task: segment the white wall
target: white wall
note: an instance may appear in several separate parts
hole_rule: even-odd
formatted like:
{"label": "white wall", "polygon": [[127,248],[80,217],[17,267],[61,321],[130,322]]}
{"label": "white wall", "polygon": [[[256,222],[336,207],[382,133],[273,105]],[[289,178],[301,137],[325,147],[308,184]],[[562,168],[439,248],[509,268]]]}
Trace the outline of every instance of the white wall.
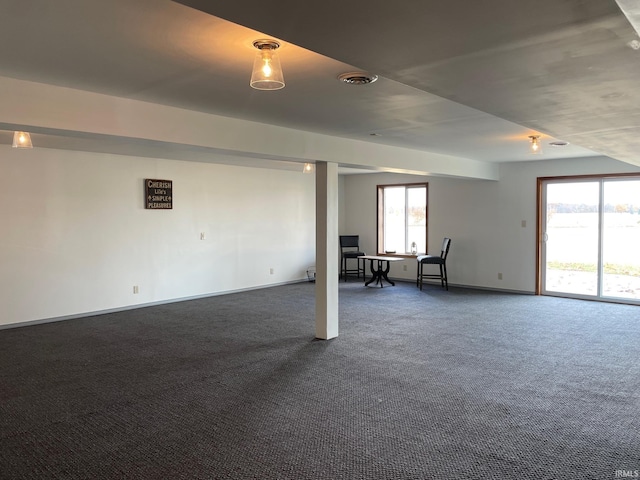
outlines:
{"label": "white wall", "polygon": [[[529,292],[535,292],[536,254],[536,190],[538,177],[613,173],[640,172],[640,168],[606,158],[589,158],[554,161],[520,162],[501,165],[499,181],[469,180],[437,177],[379,174],[344,176],[345,229],[340,233],[361,235],[361,248],[368,253],[374,253],[376,246],[376,185],[427,181],[429,185],[429,236],[428,241],[429,253],[438,254],[443,236],[452,237],[452,244],[447,266],[451,284]],[[392,264],[391,277],[415,280],[416,262],[412,259]],[[503,274],[502,280],[498,280],[498,272]],[[521,226],[524,219],[526,227]]]}
{"label": "white wall", "polygon": [[[67,316],[258,287],[305,279],[307,267],[315,263],[315,177],[296,171],[273,170],[36,148],[22,152],[2,145],[0,157],[0,325]],[[376,251],[376,184],[429,181],[429,251],[436,253],[444,234],[453,239],[448,266],[452,284],[534,292],[535,264],[536,177],[543,176],[631,172],[640,172],[638,167],[606,159],[585,159],[504,164],[499,182],[391,174],[348,175],[340,178],[340,234],[360,234],[362,247],[368,254]],[[143,178],[171,179],[174,183],[174,209],[169,212],[143,209]],[[415,260],[393,263],[392,277],[415,279]],[[140,294],[132,294],[133,285],[139,285]],[[503,272],[503,280],[497,280],[497,272]]]}
{"label": "white wall", "polygon": [[[66,316],[269,285],[305,279],[307,266],[315,264],[315,193],[314,176],[295,171],[273,170],[46,149],[18,150],[2,145],[0,152],[0,325]],[[143,202],[143,178],[169,179],[173,181],[174,210],[145,210]],[[139,294],[133,295],[133,285],[139,285]]]}

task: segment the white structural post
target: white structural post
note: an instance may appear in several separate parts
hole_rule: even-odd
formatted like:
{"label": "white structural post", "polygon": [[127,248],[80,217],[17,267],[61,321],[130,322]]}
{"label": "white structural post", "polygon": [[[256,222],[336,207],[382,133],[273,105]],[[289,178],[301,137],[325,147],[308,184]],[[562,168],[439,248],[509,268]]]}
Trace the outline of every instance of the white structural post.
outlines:
{"label": "white structural post", "polygon": [[339,275],[338,268],[339,261],[338,220],[338,167],[336,163],[316,162],[316,317],[315,321],[316,338],[327,340],[338,336],[338,279]]}

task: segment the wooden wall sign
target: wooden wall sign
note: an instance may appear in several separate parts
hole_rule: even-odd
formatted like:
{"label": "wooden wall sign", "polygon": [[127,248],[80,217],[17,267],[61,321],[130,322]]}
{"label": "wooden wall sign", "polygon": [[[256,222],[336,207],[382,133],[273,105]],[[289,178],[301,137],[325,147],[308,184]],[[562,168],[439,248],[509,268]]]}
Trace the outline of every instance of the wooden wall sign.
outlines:
{"label": "wooden wall sign", "polygon": [[172,201],[173,197],[172,190],[172,180],[146,179],[144,180],[145,190],[145,209],[172,209]]}

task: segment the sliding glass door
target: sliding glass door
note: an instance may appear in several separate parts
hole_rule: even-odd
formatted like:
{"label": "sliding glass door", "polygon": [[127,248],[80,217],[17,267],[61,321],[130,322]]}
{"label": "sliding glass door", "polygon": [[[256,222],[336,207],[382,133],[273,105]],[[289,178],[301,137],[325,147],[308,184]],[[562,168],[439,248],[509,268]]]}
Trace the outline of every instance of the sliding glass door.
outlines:
{"label": "sliding glass door", "polygon": [[541,293],[582,298],[603,298],[640,303],[640,177],[618,177],[613,178],[557,179],[544,179],[541,185]]}
{"label": "sliding glass door", "polygon": [[640,300],[640,178],[632,180],[608,180],[603,182],[604,210],[602,232],[602,296]]}

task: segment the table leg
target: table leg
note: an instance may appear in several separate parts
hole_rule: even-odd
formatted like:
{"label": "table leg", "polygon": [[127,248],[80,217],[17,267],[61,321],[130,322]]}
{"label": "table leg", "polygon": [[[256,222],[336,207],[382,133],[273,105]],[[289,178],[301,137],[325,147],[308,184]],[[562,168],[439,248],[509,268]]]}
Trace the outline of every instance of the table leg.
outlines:
{"label": "table leg", "polygon": [[[391,262],[387,261],[386,263],[386,267],[384,271],[382,271],[382,266],[380,266],[380,270],[383,278],[389,283],[393,286],[395,286],[395,283],[391,280],[387,276],[390,270],[390,266]],[[380,279],[381,283],[381,287],[382,285],[382,278]]]}
{"label": "table leg", "polygon": [[367,281],[366,281],[364,286],[367,286],[375,280],[379,278],[379,274],[374,269],[374,261],[372,258],[370,261],[370,268],[372,275],[371,279]]}
{"label": "table leg", "polygon": [[[376,285],[380,284],[380,287],[383,288],[383,281],[385,280],[394,287],[395,283],[387,276],[390,270],[390,262],[385,260],[377,260],[377,269],[374,269],[374,261],[372,258],[370,261],[370,268],[372,276],[369,280],[365,282],[365,286],[367,286],[375,281]],[[383,269],[383,262],[386,262],[386,265]]]}

